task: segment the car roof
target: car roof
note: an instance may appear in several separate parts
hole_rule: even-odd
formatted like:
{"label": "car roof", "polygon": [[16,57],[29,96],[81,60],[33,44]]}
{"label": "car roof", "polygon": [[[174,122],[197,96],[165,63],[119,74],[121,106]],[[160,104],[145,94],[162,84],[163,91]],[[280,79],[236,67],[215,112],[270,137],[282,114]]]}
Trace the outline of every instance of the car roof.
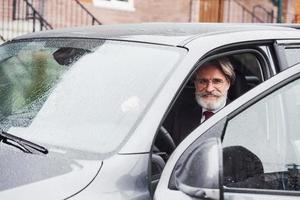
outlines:
{"label": "car roof", "polygon": [[109,39],[118,40],[135,41],[149,43],[166,44],[164,45],[178,46],[191,40],[197,36],[219,34],[225,34],[229,32],[264,30],[294,30],[299,27],[294,25],[274,24],[240,24],[218,23],[143,23],[139,24],[130,24],[108,25],[99,25],[83,27],[68,28],[43,31],[31,33],[17,37],[13,40],[21,39],[44,38],[90,38]]}

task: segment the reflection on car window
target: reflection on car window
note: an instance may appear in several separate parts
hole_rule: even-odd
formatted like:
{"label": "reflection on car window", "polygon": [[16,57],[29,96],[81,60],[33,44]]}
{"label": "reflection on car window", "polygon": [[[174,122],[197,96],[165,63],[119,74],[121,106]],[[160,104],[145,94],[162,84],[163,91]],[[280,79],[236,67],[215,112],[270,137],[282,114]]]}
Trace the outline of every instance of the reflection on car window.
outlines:
{"label": "reflection on car window", "polygon": [[300,80],[297,80],[278,90],[253,105],[229,121],[225,133],[223,143],[224,171],[224,185],[228,187],[247,188],[300,191],[300,184],[299,180],[300,176],[300,114]]}

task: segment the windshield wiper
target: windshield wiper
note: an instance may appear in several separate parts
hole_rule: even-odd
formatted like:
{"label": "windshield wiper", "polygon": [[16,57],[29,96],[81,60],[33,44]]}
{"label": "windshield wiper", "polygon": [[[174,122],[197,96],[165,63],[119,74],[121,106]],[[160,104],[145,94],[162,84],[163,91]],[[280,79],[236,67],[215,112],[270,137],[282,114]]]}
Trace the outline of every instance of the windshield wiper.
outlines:
{"label": "windshield wiper", "polygon": [[29,141],[13,135],[6,132],[2,130],[0,130],[0,142],[2,142],[4,143],[15,147],[26,153],[33,153],[33,152],[30,148],[35,150],[44,154],[48,154],[48,150],[44,147]]}

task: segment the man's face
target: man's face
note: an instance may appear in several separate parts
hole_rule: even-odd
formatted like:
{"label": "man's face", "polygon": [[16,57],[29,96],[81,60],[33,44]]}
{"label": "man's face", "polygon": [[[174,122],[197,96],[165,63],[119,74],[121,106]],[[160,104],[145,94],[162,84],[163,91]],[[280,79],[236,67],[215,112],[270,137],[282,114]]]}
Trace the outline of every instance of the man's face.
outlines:
{"label": "man's face", "polygon": [[219,69],[219,68],[213,65],[209,65],[202,68],[201,68],[197,71],[196,78],[194,82],[195,86],[195,93],[196,99],[199,105],[204,108],[210,111],[217,110],[221,108],[226,102],[228,90],[230,86],[230,84],[227,80],[224,74]]}

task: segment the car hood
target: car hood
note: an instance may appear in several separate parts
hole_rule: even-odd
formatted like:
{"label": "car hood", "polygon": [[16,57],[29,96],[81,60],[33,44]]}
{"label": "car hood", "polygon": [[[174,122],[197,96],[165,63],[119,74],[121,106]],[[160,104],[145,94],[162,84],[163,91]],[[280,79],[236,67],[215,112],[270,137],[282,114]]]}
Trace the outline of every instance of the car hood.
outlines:
{"label": "car hood", "polygon": [[65,199],[78,193],[90,184],[101,169],[102,161],[87,153],[75,151],[76,150],[64,150],[52,148],[50,149],[48,154],[31,154],[25,153],[11,146],[0,143],[0,159],[1,157],[0,166],[0,199],[43,199]]}

